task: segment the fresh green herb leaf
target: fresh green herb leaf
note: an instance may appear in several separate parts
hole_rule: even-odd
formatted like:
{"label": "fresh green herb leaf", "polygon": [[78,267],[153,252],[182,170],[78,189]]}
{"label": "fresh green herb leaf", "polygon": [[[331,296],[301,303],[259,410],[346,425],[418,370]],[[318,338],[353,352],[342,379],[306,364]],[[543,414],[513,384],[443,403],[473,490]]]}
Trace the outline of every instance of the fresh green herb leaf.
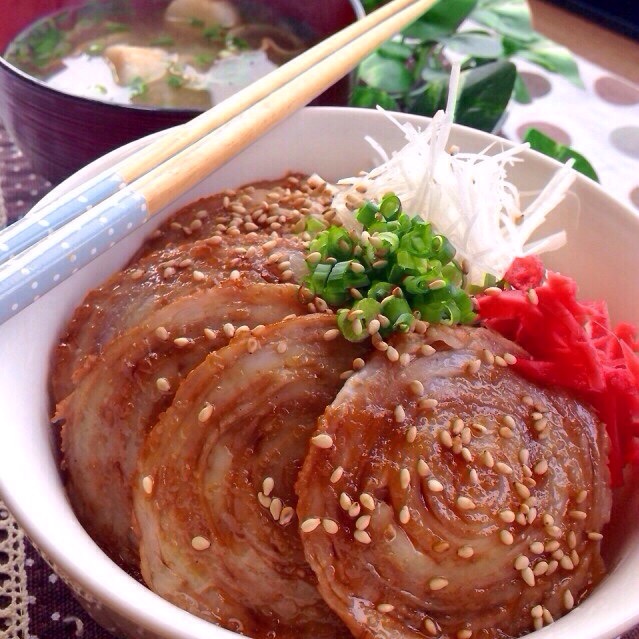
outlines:
{"label": "fresh green herb leaf", "polygon": [[86,49],[86,52],[88,55],[95,56],[101,55],[104,51],[105,47],[104,43],[100,41],[95,41],[90,43],[89,43]]}
{"label": "fresh green herb leaf", "polygon": [[121,22],[111,21],[107,21],[104,25],[104,27],[108,32],[112,33],[127,32],[131,30],[130,26],[126,24]]}
{"label": "fresh green herb leaf", "polygon": [[194,58],[194,63],[201,67],[209,67],[213,62],[215,58],[215,55],[211,53],[199,53]]}
{"label": "fresh green herb leaf", "polygon": [[511,61],[498,60],[461,73],[461,88],[455,112],[455,120],[459,123],[486,131],[493,131],[499,123],[511,97],[517,75],[516,67]]}
{"label": "fresh green herb leaf", "polygon": [[359,78],[371,87],[385,91],[389,93],[401,93],[409,90],[412,83],[412,75],[402,62],[396,59],[391,59],[383,56],[378,53],[374,53],[369,56],[360,64],[359,71]]}
{"label": "fresh green herb leaf", "polygon": [[199,28],[203,28],[205,26],[205,22],[201,19],[196,17],[193,17],[189,18],[189,25],[193,27]]}
{"label": "fresh green herb leaf", "polygon": [[352,106],[366,108],[376,108],[378,105],[387,110],[399,110],[399,106],[396,100],[385,91],[376,88],[365,86],[356,86],[351,95],[350,102]]}
{"label": "fresh green herb leaf", "polygon": [[527,86],[520,73],[517,74],[515,81],[514,92],[513,96],[516,101],[522,104],[528,104],[532,102],[532,98],[529,91]]}
{"label": "fresh green herb leaf", "polygon": [[226,45],[228,48],[240,50],[248,50],[250,47],[248,43],[245,39],[236,36],[226,37]]}
{"label": "fresh green herb leaf", "polygon": [[398,41],[388,41],[379,47],[377,51],[382,56],[388,58],[400,60],[404,62],[408,61],[413,55],[413,50],[410,46]]}
{"label": "fresh green herb leaf", "polygon": [[461,24],[473,11],[477,4],[477,0],[440,0],[418,20],[405,30],[405,35],[409,38],[416,38],[423,41],[436,41],[443,37],[453,34]]}
{"label": "fresh green herb leaf", "polygon": [[532,128],[528,129],[524,137],[524,141],[529,143],[531,148],[563,163],[570,159],[574,160],[574,169],[578,171],[597,182],[599,181],[596,171],[584,156],[571,148],[557,142],[537,129]]}
{"label": "fresh green herb leaf", "polygon": [[184,77],[180,75],[169,73],[167,77],[167,83],[171,88],[178,89],[182,87],[185,83]]}
{"label": "fresh green herb leaf", "polygon": [[492,29],[500,34],[522,42],[533,42],[538,37],[533,29],[530,12],[527,2],[519,0],[479,0],[477,10],[473,12],[472,18],[477,22]]}
{"label": "fresh green herb leaf", "polygon": [[537,41],[529,47],[518,52],[518,55],[545,68],[550,71],[557,73],[565,77],[578,87],[583,87],[583,83],[580,77],[578,67],[574,58],[568,49],[544,38]]}
{"label": "fresh green herb leaf", "polygon": [[470,56],[482,58],[497,58],[503,55],[503,49],[501,39],[490,34],[480,32],[464,31],[451,36],[442,40],[445,45],[455,52]]}
{"label": "fresh green herb leaf", "polygon": [[214,25],[203,30],[203,35],[207,40],[217,42],[224,41],[225,37],[225,29],[220,25]]}

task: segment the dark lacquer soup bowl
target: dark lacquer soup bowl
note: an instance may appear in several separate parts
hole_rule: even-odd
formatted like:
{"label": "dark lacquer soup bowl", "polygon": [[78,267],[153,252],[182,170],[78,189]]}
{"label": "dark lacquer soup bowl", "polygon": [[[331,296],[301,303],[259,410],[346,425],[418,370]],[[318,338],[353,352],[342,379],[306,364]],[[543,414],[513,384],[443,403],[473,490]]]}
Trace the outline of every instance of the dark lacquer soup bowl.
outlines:
{"label": "dark lacquer soup bowl", "polygon": [[[0,118],[19,147],[31,162],[35,171],[56,184],[101,155],[130,141],[189,120],[206,107],[187,108],[117,103],[101,96],[83,97],[52,87],[20,66],[7,52],[12,42],[38,20],[69,10],[72,17],[77,8],[85,4],[76,0],[22,0],[5,13],[0,23]],[[323,0],[319,2],[300,2],[296,0],[249,0],[255,5],[262,5],[275,22],[281,21],[308,34],[307,44],[311,45],[337,31],[364,15],[360,0]],[[321,95],[315,103],[323,105],[344,105],[348,97],[351,79],[345,78]],[[143,17],[153,10],[161,10],[169,4],[169,0],[126,0],[127,10],[133,13],[133,21]],[[95,5],[124,5],[118,0],[99,0]],[[161,34],[155,44],[162,45]],[[43,46],[48,47],[52,44],[48,40]]]}

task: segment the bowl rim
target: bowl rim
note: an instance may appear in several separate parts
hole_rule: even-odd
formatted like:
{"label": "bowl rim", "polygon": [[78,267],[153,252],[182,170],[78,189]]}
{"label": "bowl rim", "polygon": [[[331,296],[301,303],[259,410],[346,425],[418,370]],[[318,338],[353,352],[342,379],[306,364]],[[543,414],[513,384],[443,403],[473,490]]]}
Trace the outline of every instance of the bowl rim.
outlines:
{"label": "bowl rim", "polygon": [[[129,576],[137,585],[145,589],[165,611],[171,611],[171,618],[177,620],[168,627],[164,618],[126,598],[123,593],[115,592],[92,575],[89,567],[82,567],[60,552],[56,545],[49,544],[46,531],[32,528],[28,513],[31,506],[14,501],[10,494],[1,495],[16,519],[39,548],[73,581],[92,596],[112,607],[119,615],[163,636],[180,626],[182,632],[173,636],[190,637],[189,629],[210,628],[210,623],[183,610],[163,599]],[[125,145],[95,160],[56,187],[35,206],[41,205],[44,199],[53,198],[70,188],[69,182],[82,173],[85,180],[91,170],[103,170],[105,161],[113,162],[117,154],[132,152],[150,142],[151,138],[163,133],[155,133]],[[599,184],[578,173],[575,179],[586,190],[585,195],[590,191],[614,202],[616,211],[625,223],[633,225],[639,230],[639,213],[634,212],[630,207],[609,193]],[[379,111],[349,107],[308,107],[302,110],[309,118],[340,117],[340,112],[346,117],[366,117],[373,123],[384,117]],[[453,125],[454,129],[485,142],[485,147],[497,141],[506,148],[516,145],[513,141],[461,125]],[[606,632],[606,637],[612,637],[629,629],[639,622],[639,609],[633,612],[628,606],[625,620]],[[528,148],[521,156],[526,161],[529,157],[544,166],[548,170],[555,171],[563,165],[559,162]],[[400,122],[408,122],[421,127],[426,126],[431,119],[423,116],[399,113],[392,113]],[[237,637],[234,633],[217,626],[220,636]],[[128,576],[126,572],[113,563],[112,568]],[[3,483],[0,476],[0,495]]]}
{"label": "bowl rim", "polygon": [[[4,67],[7,72],[12,74],[22,81],[52,96],[60,96],[65,99],[69,99],[79,105],[88,108],[96,103],[110,110],[124,110],[133,114],[164,114],[170,116],[190,118],[204,112],[204,109],[190,108],[179,108],[150,105],[144,105],[128,104],[99,99],[99,97],[88,97],[53,88],[49,84],[22,70],[8,61],[5,56],[8,47],[15,39],[19,35],[28,29],[37,21],[56,15],[58,11],[52,11],[32,21],[28,25],[12,36],[5,47],[4,51],[0,52],[0,68]],[[356,21],[365,17],[366,13],[361,0],[345,0],[351,5]]]}

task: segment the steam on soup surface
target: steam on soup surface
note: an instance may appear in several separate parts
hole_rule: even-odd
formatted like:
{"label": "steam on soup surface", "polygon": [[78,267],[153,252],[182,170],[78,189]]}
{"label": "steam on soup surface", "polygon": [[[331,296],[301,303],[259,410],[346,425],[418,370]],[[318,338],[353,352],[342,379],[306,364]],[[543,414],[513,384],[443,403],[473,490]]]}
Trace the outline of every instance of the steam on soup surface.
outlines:
{"label": "steam on soup surface", "polygon": [[312,40],[311,34],[303,26],[273,15],[266,5],[246,0],[179,0],[145,3],[144,10],[137,10],[127,1],[116,0],[106,3],[92,3],[81,8],[62,12],[35,23],[20,34],[9,46],[5,56],[12,64],[56,89],[89,98],[128,104],[204,110],[244,87],[304,50]]}

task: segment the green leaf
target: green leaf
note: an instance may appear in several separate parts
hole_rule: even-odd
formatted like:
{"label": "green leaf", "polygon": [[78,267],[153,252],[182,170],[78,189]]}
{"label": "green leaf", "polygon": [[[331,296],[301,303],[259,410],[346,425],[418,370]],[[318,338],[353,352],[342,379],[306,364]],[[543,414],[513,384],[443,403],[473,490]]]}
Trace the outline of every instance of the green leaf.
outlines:
{"label": "green leaf", "polygon": [[532,27],[530,12],[527,2],[523,0],[480,0],[477,10],[473,12],[472,19],[487,27],[491,28],[500,34],[524,42],[532,42],[537,36]]}
{"label": "green leaf", "polygon": [[493,131],[499,122],[507,106],[512,94],[517,74],[515,65],[509,61],[498,60],[461,73],[461,88],[455,114],[455,122],[489,132]]}
{"label": "green leaf", "polygon": [[461,32],[441,41],[453,51],[470,56],[484,58],[497,58],[503,55],[503,49],[501,41],[498,37],[486,33],[474,32],[469,31],[467,32]]}
{"label": "green leaf", "polygon": [[516,101],[522,104],[528,104],[532,102],[532,98],[528,89],[520,73],[517,74],[515,81],[514,90],[514,94],[513,96]]}
{"label": "green leaf", "polygon": [[548,70],[559,74],[565,77],[579,87],[583,87],[576,61],[568,49],[542,37],[531,46],[523,50],[519,51],[517,55],[541,66]]}
{"label": "green leaf", "polygon": [[430,82],[421,90],[410,95],[407,101],[407,111],[416,114],[431,117],[439,110],[445,108],[446,104],[448,88],[448,78],[435,80]]}
{"label": "green leaf", "polygon": [[353,91],[350,97],[350,105],[355,107],[366,108],[375,108],[379,106],[387,110],[399,111],[400,108],[396,100],[385,91],[371,87],[363,86],[357,86]]}
{"label": "green leaf", "polygon": [[424,41],[435,41],[454,33],[462,22],[470,15],[477,5],[477,0],[440,0],[414,23],[403,32],[408,38],[414,38]]}
{"label": "green leaf", "polygon": [[369,56],[360,64],[359,71],[359,78],[371,87],[391,93],[403,93],[409,90],[413,81],[412,75],[401,61],[384,57],[377,53],[374,53]]}
{"label": "green leaf", "polygon": [[563,163],[570,159],[574,160],[573,168],[590,178],[598,182],[599,180],[597,174],[592,166],[585,157],[571,148],[561,144],[537,129],[531,128],[526,133],[524,137],[524,141],[529,143],[531,148]]}
{"label": "green leaf", "polygon": [[413,56],[413,49],[409,46],[401,42],[391,40],[381,45],[377,50],[380,55],[387,58],[397,59],[405,62]]}

